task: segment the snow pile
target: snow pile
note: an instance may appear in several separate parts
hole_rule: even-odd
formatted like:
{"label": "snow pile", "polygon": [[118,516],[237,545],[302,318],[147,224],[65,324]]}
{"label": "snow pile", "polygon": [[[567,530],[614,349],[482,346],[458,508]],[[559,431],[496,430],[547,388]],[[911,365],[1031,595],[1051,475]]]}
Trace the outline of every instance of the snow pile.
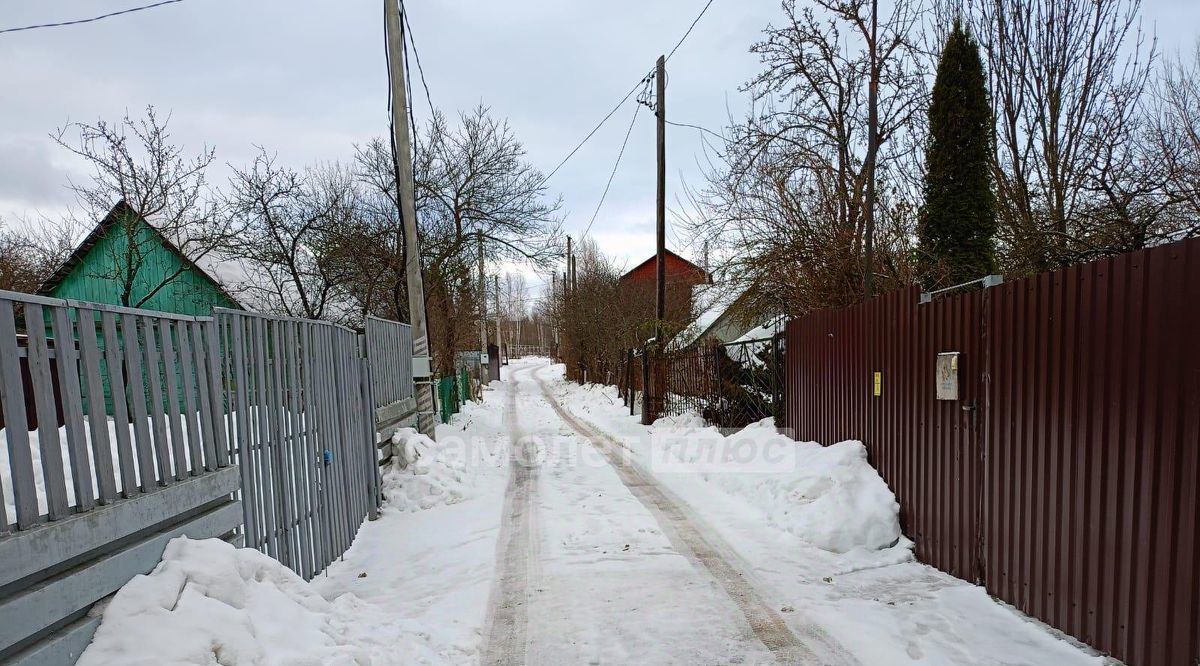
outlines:
{"label": "snow pile", "polygon": [[761,512],[770,523],[821,549],[839,554],[859,550],[881,550],[898,544],[907,549],[908,544],[900,532],[898,503],[890,489],[868,461],[865,447],[860,441],[845,441],[827,447],[813,442],[796,442],[776,432],[771,419],[766,419],[726,438],[713,428],[694,428],[691,419],[679,419],[686,426],[664,431],[662,419],[654,427],[652,467],[659,472],[690,471],[731,494],[740,497]]}
{"label": "snow pile", "polygon": [[91,644],[78,661],[79,666],[110,664],[339,664],[370,664],[369,652],[348,640],[346,629],[354,618],[342,615],[294,572],[254,549],[239,549],[217,539],[193,540],[181,536],[167,544],[161,563],[148,575],[138,576],[122,587],[103,611],[103,620]]}
{"label": "snow pile", "polygon": [[389,510],[408,512],[427,509],[440,505],[452,505],[474,496],[478,476],[483,468],[493,468],[501,464],[498,448],[485,442],[455,436],[444,427],[439,429],[439,442],[434,441],[410,428],[399,429],[392,437],[394,456],[391,466],[383,473],[382,488]]}
{"label": "snow pile", "polygon": [[392,464],[384,473],[382,480],[383,493],[389,507],[404,512],[428,509],[441,504],[455,504],[469,497],[470,483],[464,460],[439,449],[435,441],[408,428],[395,432],[392,441],[395,453]]}

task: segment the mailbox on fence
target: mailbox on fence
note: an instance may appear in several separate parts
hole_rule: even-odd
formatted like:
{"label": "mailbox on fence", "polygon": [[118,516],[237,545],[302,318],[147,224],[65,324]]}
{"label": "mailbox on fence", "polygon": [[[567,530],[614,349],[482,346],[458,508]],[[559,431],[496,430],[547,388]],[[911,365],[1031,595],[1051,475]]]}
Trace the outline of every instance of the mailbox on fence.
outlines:
{"label": "mailbox on fence", "polygon": [[959,352],[944,352],[938,354],[935,366],[936,400],[955,401],[959,399],[958,376],[958,362]]}

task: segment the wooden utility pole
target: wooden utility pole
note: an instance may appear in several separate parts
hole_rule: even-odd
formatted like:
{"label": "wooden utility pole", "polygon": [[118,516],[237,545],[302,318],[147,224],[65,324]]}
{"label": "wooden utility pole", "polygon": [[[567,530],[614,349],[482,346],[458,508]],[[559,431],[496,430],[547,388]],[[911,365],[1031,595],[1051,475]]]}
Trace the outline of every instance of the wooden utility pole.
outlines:
{"label": "wooden utility pole", "polygon": [[435,407],[428,336],[415,209],[410,131],[408,121],[404,66],[404,37],[398,0],[385,0],[385,24],[387,35],[393,130],[393,152],[398,180],[397,187],[400,194],[401,214],[405,237],[406,276],[413,341],[413,374],[418,416],[418,431],[432,439],[435,435]]}
{"label": "wooden utility pole", "polygon": [[567,239],[566,266],[566,292],[569,297],[571,290],[571,276],[573,273],[572,267],[573,263],[572,240],[568,234]]}
{"label": "wooden utility pole", "polygon": [[868,146],[864,167],[866,174],[864,215],[865,219],[864,260],[864,296],[868,299],[873,296],[874,268],[874,249],[876,182],[876,168],[879,142],[878,91],[880,75],[877,34],[878,20],[878,0],[871,0],[871,33],[869,49],[868,132]]}
{"label": "wooden utility pole", "polygon": [[665,177],[666,170],[665,159],[665,58],[660,55],[656,67],[656,111],[657,129],[656,151],[657,159],[656,186],[656,280],[655,337],[658,347],[662,346],[663,331],[662,324],[665,319]]}

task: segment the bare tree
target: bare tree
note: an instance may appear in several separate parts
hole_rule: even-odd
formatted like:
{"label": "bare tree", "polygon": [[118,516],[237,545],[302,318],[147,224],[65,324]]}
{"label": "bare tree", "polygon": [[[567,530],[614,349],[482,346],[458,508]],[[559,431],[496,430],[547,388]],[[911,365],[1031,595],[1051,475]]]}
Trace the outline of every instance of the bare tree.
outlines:
{"label": "bare tree", "polygon": [[335,163],[311,168],[301,172],[276,165],[275,157],[262,150],[248,167],[234,169],[226,204],[242,232],[227,242],[221,250],[222,258],[241,266],[244,274],[229,285],[265,310],[286,315],[354,324],[358,313],[344,285],[346,260],[333,240],[338,229],[354,225],[358,210],[353,174],[349,170]]}
{"label": "bare tree", "polygon": [[13,226],[6,225],[0,218],[0,289],[36,294],[40,287],[71,254],[79,237],[78,226],[68,220],[61,222],[42,220],[35,222],[24,220]]}
{"label": "bare tree", "polygon": [[1162,197],[1167,208],[1166,221],[1157,231],[1160,238],[1169,239],[1200,235],[1200,41],[1188,56],[1166,63],[1154,89],[1154,96],[1146,150],[1162,171]]}
{"label": "bare tree", "polygon": [[907,256],[919,193],[920,174],[911,167],[919,154],[922,118],[927,92],[924,55],[917,44],[918,3],[905,0],[894,3],[888,16],[879,21],[869,0],[848,2],[820,1],[802,8],[790,0],[783,3],[785,23],[765,29],[765,39],[751,47],[765,67],[745,88],[752,93],[753,107],[744,121],[732,123],[729,136],[704,189],[695,193],[696,209],[689,226],[695,240],[711,250],[718,280],[748,295],[740,303],[749,319],[773,312],[801,313],[815,307],[842,304],[861,298],[866,281],[868,235],[872,242],[872,278],[885,289],[908,280]]}
{"label": "bare tree", "polygon": [[114,240],[108,246],[113,254],[107,268],[94,267],[90,277],[117,282],[123,305],[138,307],[181,277],[188,270],[185,263],[163,274],[148,263],[162,239],[144,232],[140,222],[148,222],[190,259],[197,262],[235,234],[228,218],[221,214],[205,178],[216,152],[207,146],[194,156],[186,156],[182,148],[173,143],[168,128],[170,117],[160,118],[153,106],[148,106],[144,117],[135,119],[127,115],[118,124],[99,120],[95,124],[75,123],[62,127],[51,137],[61,146],[85,160],[94,170],[90,183],[71,185],[92,226],[107,215],[118,202],[124,202],[131,213],[119,216],[113,228]]}
{"label": "bare tree", "polygon": [[[482,106],[460,115],[458,127],[452,127],[443,114],[436,113],[418,134],[414,149],[415,202],[426,290],[426,310],[435,334],[431,337],[437,367],[444,372],[452,371],[456,351],[478,346],[476,313],[479,295],[475,273],[480,238],[490,261],[528,262],[546,266],[557,254],[559,239],[558,201],[549,199],[542,174],[525,160],[525,151],[506,122],[493,118],[489,109]],[[393,301],[392,313],[403,314],[404,256],[403,231],[395,211],[396,179],[389,143],[377,139],[357,150],[357,174],[369,193],[364,198],[368,223],[355,242],[377,269],[374,280],[362,280],[358,292],[372,294],[372,311]]]}
{"label": "bare tree", "polygon": [[1088,214],[1106,205],[1116,169],[1135,156],[1126,149],[1134,139],[1140,99],[1148,83],[1155,51],[1137,26],[1141,0],[978,0],[972,11],[973,30],[988,58],[990,92],[996,115],[997,146],[995,171],[1001,231],[1010,271],[1024,272],[1050,269],[1124,248],[1107,246],[1105,229],[1119,211],[1108,210],[1106,215]]}

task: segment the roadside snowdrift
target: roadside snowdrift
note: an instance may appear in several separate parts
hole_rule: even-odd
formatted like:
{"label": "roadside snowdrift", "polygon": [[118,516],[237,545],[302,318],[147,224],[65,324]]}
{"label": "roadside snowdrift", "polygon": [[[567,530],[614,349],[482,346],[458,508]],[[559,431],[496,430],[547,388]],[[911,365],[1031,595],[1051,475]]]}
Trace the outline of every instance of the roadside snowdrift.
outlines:
{"label": "roadside snowdrift", "polygon": [[[240,549],[218,539],[170,541],[158,566],[150,574],[135,576],[102,608],[102,624],[78,663],[82,666],[184,664],[235,666],[429,664],[473,662],[478,638],[471,616],[485,605],[490,577],[471,570],[476,559],[490,563],[495,545],[477,537],[481,529],[475,526],[471,545],[459,543],[456,530],[437,530],[442,514],[421,510],[444,505],[458,521],[494,523],[497,509],[490,505],[448,507],[485,492],[500,492],[503,477],[496,451],[483,445],[503,429],[498,410],[488,411],[473,405],[463,411],[475,414],[468,437],[465,415],[438,427],[438,443],[407,429],[396,437],[396,463],[382,476],[385,499],[381,520],[365,523],[350,550],[310,583],[256,549]],[[410,566],[436,556],[441,577],[425,574],[412,579]]]}
{"label": "roadside snowdrift", "polygon": [[[557,382],[556,391],[568,409],[624,440],[642,465],[668,485],[683,491],[698,484],[706,488],[715,488],[745,503],[772,525],[815,547],[834,554],[870,554],[869,561],[876,563],[911,560],[911,542],[902,535],[899,522],[899,505],[891,490],[869,462],[864,444],[848,440],[827,446],[814,442],[798,442],[776,432],[771,419],[765,419],[727,437],[715,428],[705,426],[702,418],[694,413],[661,418],[648,428],[642,425],[621,406],[621,397],[614,387]],[[688,494],[689,500],[702,507],[720,498],[705,499]]]}
{"label": "roadside snowdrift", "polygon": [[765,419],[727,437],[708,427],[679,427],[679,421],[655,423],[653,466],[668,474],[676,462],[683,471],[694,470],[706,481],[742,498],[761,511],[770,523],[823,550],[842,554],[859,549],[876,550],[888,548],[900,542],[899,507],[892,492],[868,461],[865,447],[860,441],[845,441],[824,447],[814,442],[796,442],[776,432],[771,419]]}
{"label": "roadside snowdrift", "polygon": [[159,566],[148,575],[135,577],[116,594],[103,612],[103,620],[93,640],[78,662],[79,666],[118,664],[370,664],[368,653],[347,641],[346,628],[354,618],[340,616],[335,605],[325,600],[302,579],[281,564],[254,549],[239,549],[217,539],[196,540],[180,537],[169,542]]}

